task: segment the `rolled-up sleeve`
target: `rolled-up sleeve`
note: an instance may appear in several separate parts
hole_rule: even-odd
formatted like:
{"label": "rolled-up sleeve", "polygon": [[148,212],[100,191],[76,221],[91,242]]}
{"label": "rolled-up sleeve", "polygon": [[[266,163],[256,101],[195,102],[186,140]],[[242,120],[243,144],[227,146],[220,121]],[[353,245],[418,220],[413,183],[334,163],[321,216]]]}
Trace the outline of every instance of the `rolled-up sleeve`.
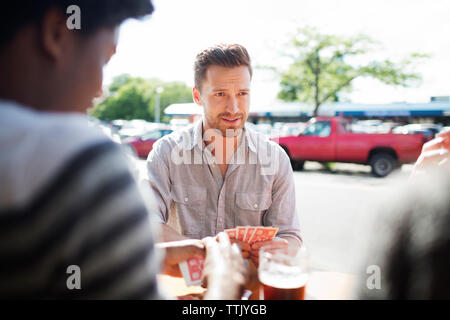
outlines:
{"label": "rolled-up sleeve", "polygon": [[289,158],[284,150],[283,150],[277,146],[279,156],[278,169],[275,174],[272,190],[272,203],[268,210],[264,213],[263,224],[280,228],[277,235],[279,237],[292,237],[298,240],[301,245],[302,239],[300,227],[299,217],[296,210],[295,195],[295,186],[293,173]]}
{"label": "rolled-up sleeve", "polygon": [[164,140],[159,140],[154,145],[147,159],[146,165],[147,165],[148,182],[154,194],[157,206],[157,216],[160,220],[161,223],[167,223],[169,218],[169,213],[171,205],[170,188],[169,171],[168,164],[164,160],[164,156],[161,152],[162,147],[161,143]]}

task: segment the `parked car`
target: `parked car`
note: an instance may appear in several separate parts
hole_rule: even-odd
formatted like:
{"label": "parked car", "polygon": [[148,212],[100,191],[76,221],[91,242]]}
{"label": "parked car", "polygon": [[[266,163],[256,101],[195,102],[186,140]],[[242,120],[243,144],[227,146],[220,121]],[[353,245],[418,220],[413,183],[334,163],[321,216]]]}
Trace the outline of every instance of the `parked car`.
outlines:
{"label": "parked car", "polygon": [[444,126],[440,131],[439,133],[445,133],[450,131],[450,126]]}
{"label": "parked car", "polygon": [[280,136],[296,136],[302,132],[304,130],[306,123],[299,122],[297,123],[287,123],[282,126],[280,132],[281,133]]}
{"label": "parked car", "polygon": [[136,155],[141,158],[146,158],[152,149],[154,142],[155,142],[162,137],[169,134],[173,132],[173,129],[163,128],[158,128],[160,129],[155,129],[147,132],[140,136],[130,137],[126,138],[122,140],[122,144],[130,146],[133,150]]}
{"label": "parked car", "polygon": [[118,119],[110,122],[109,125],[114,133],[118,133],[122,128],[131,126],[129,120],[126,120]]}
{"label": "parked car", "polygon": [[345,162],[371,165],[374,176],[383,177],[402,164],[415,162],[420,154],[423,143],[428,139],[422,134],[399,134],[387,133],[383,134],[355,133],[351,131],[351,124],[347,119],[338,117],[318,117],[310,120],[301,134],[289,137],[280,137],[274,140],[287,152],[294,170],[301,170],[306,160],[325,162]]}
{"label": "parked car", "polygon": [[190,123],[188,119],[171,119],[170,122],[170,126],[173,131],[176,131],[185,127],[189,125]]}
{"label": "parked car", "polygon": [[387,133],[391,132],[392,129],[402,125],[399,123],[393,122],[389,122],[378,120],[361,120],[355,122],[351,124],[352,129],[352,132],[357,133]]}
{"label": "parked car", "polygon": [[440,131],[435,131],[438,129],[427,126],[419,124],[408,124],[410,125],[406,125],[394,128],[391,133],[400,134],[414,134],[421,133],[425,136],[427,140],[430,140],[434,138],[434,136]]}
{"label": "parked car", "polygon": [[159,128],[162,124],[149,122],[145,120],[139,119],[132,120],[114,120],[109,123],[114,132],[118,134],[122,140],[123,138],[134,137],[142,135],[147,132]]}

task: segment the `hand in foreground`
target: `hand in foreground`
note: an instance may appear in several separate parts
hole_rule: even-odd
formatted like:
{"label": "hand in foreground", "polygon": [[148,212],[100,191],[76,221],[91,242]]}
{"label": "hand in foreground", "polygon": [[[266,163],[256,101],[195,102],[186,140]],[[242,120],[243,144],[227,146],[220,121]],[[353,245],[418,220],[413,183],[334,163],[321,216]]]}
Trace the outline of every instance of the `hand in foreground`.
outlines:
{"label": "hand in foreground", "polygon": [[204,238],[206,249],[206,257],[203,272],[203,284],[208,289],[203,299],[223,300],[239,299],[242,295],[247,278],[248,271],[246,267],[239,248],[236,244],[231,245],[229,237],[226,233],[221,232],[215,238],[211,237]]}
{"label": "hand in foreground", "polygon": [[251,249],[249,258],[257,267],[259,264],[259,249],[262,247],[266,247],[266,246],[274,249],[281,248],[287,248],[289,244],[289,242],[285,239],[278,237],[276,237],[271,240],[258,242],[257,242],[251,245]]}
{"label": "hand in foreground", "polygon": [[244,259],[248,259],[250,254],[251,246],[249,243],[235,239],[230,239],[231,244],[237,243],[236,244],[240,246],[242,256]]}
{"label": "hand in foreground", "polygon": [[195,256],[205,257],[205,251],[203,243],[201,240],[189,239],[184,240],[158,243],[156,245],[157,248],[165,249],[165,255],[162,268],[162,273],[172,276],[177,277],[182,277],[182,275],[178,265],[179,263]]}
{"label": "hand in foreground", "polygon": [[450,166],[450,131],[442,134],[437,135],[436,138],[428,142],[423,145],[421,154],[415,164],[412,176],[415,176],[419,174],[424,172],[427,168],[434,168],[446,166]]}

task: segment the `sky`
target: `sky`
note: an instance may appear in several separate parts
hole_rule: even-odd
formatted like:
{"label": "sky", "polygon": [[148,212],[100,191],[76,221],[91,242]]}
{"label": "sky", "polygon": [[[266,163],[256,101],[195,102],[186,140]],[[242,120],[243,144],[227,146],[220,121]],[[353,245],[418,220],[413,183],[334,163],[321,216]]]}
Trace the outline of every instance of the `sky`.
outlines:
{"label": "sky", "polygon": [[[374,79],[361,78],[355,80],[352,92],[342,97],[346,100],[356,103],[428,102],[431,96],[450,96],[450,0],[271,0],[154,0],[155,13],[144,21],[128,20],[121,27],[117,52],[104,71],[104,81],[107,85],[114,76],[124,73],[147,78],[158,78],[165,81],[181,81],[193,86],[193,64],[196,54],[206,47],[219,43],[239,43],[246,47],[251,57],[253,66],[262,65],[275,65],[280,71],[288,67],[288,61],[281,55],[287,42],[298,27],[307,26],[317,27],[321,33],[351,36],[364,33],[380,43],[380,49],[372,55],[376,58],[399,60],[413,52],[425,53],[432,56],[416,67],[415,71],[420,73],[423,78],[419,86],[408,88],[387,86]],[[279,89],[279,78],[273,72],[256,69],[252,81],[252,106],[266,104],[274,100]]]}

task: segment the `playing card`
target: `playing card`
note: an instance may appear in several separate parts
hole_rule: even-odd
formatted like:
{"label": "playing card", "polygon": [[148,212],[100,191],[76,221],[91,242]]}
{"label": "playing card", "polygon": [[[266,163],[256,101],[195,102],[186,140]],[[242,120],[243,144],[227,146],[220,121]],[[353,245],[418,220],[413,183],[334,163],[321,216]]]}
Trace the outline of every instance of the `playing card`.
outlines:
{"label": "playing card", "polygon": [[226,232],[227,234],[228,235],[230,239],[236,239],[237,231],[236,229],[228,229],[224,230],[225,234]]}
{"label": "playing card", "polygon": [[245,235],[246,235],[247,227],[238,227],[236,228],[237,230],[237,240],[244,241]]}
{"label": "playing card", "polygon": [[244,240],[242,241],[249,243],[249,241],[253,235],[254,231],[255,231],[256,227],[247,227],[247,229]]}
{"label": "playing card", "polygon": [[258,242],[272,240],[275,236],[277,234],[278,228],[268,227],[257,227],[253,233],[253,236],[249,239],[249,243],[252,244],[256,242]]}
{"label": "playing card", "polygon": [[201,285],[202,270],[203,270],[204,263],[204,259],[198,256],[194,257],[180,263],[179,264],[180,269],[187,285],[190,286],[197,286]]}

